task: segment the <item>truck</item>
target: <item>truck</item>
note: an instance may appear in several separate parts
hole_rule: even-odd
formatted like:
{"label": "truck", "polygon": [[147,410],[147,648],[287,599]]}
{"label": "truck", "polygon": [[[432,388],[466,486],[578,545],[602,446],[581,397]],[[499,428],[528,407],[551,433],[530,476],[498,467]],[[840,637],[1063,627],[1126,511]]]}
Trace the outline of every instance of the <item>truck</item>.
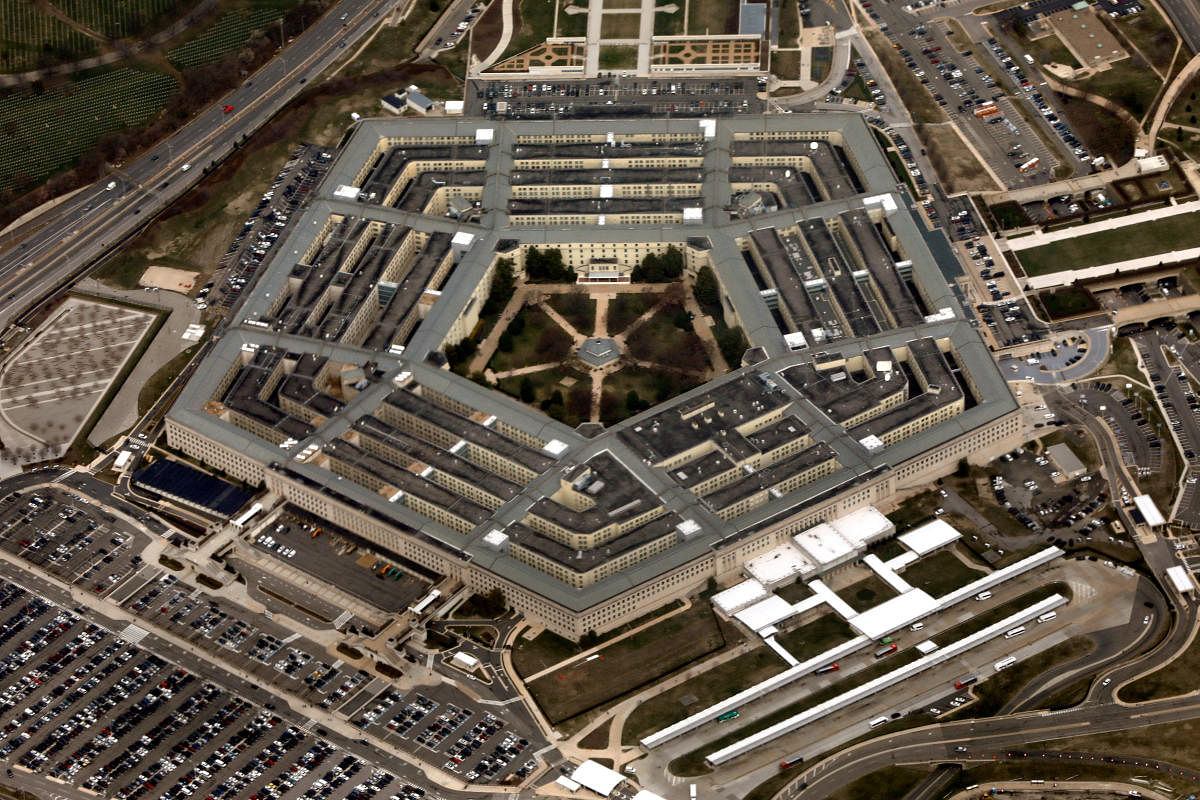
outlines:
{"label": "truck", "polygon": [[954,683],[956,690],[961,690],[977,682],[977,676],[972,675],[961,678]]}
{"label": "truck", "polygon": [[798,756],[798,755],[786,759],[780,762],[780,769],[785,770],[803,763],[804,759],[803,756]]}
{"label": "truck", "polygon": [[116,470],[122,470],[132,457],[132,450],[122,450],[117,456],[112,467]]}
{"label": "truck", "polygon": [[814,673],[818,675],[822,674],[826,674],[837,671],[841,668],[838,663],[832,663],[818,668]]}
{"label": "truck", "polygon": [[877,659],[881,659],[897,651],[898,646],[895,642],[874,652],[874,657]]}

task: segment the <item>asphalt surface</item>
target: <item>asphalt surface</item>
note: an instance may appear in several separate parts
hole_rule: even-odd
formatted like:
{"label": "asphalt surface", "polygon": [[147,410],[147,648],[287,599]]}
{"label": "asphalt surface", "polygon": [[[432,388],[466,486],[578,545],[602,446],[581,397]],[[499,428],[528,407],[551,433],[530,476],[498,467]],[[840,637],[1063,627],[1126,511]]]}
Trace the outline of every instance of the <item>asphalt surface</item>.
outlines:
{"label": "asphalt surface", "polygon": [[[229,154],[239,140],[252,134],[305,88],[307,84],[377,23],[380,15],[396,6],[399,0],[342,0],[239,88],[226,95],[158,146],[22,227],[26,230],[42,226],[18,244],[9,239],[8,248],[0,257],[0,329],[8,326],[48,292],[94,263],[199,181],[207,169]],[[230,114],[222,110],[227,104],[234,107]],[[106,188],[111,181],[117,184],[112,190]]]}
{"label": "asphalt surface", "polygon": [[[253,613],[176,581],[165,569],[131,558],[149,541],[135,526],[106,509],[145,514],[110,496],[111,487],[92,478],[56,469],[18,475],[0,485],[1,492],[37,489],[0,503],[0,547],[9,554],[4,577],[64,608],[87,606],[35,572],[42,569],[90,596],[91,591],[121,607],[121,620],[93,610],[77,612],[106,630],[118,632],[127,640],[257,704],[276,703],[285,722],[310,732],[318,728],[295,700],[328,710],[388,747],[326,731],[320,737],[412,784],[436,789],[444,797],[488,797],[486,786],[465,794],[438,787],[410,763],[416,759],[469,780],[495,781],[516,770],[531,770],[530,757],[545,742],[533,734],[522,706],[476,699],[447,683],[418,687],[423,694],[397,690],[384,680],[332,661],[323,649],[265,615]],[[106,759],[93,759],[87,770],[70,775],[63,796],[77,797],[70,784],[83,784]],[[96,491],[91,498],[41,486],[51,479]],[[511,697],[507,687],[477,685],[484,695]],[[130,634],[125,630],[132,615],[144,632]],[[13,555],[29,563],[28,569],[10,562]],[[15,742],[23,748],[38,740],[25,737]],[[296,783],[294,797],[310,783]],[[471,743],[466,753],[459,736]],[[462,674],[446,673],[464,683]],[[292,715],[288,703],[302,710]]]}

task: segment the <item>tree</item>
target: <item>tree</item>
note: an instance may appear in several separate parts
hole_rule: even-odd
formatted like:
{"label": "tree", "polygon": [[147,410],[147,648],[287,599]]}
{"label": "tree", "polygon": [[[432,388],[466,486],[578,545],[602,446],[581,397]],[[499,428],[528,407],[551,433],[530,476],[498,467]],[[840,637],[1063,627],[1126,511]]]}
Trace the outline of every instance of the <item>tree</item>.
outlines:
{"label": "tree", "polygon": [[685,308],[678,308],[674,313],[672,318],[675,326],[682,330],[689,331],[693,329],[691,317]]}
{"label": "tree", "polygon": [[501,588],[495,587],[485,594],[480,596],[477,604],[481,612],[485,617],[492,618],[500,616],[507,609],[507,603]]}
{"label": "tree", "polygon": [[740,366],[742,356],[749,345],[741,326],[727,327],[721,324],[716,331],[716,337],[719,348],[728,365],[733,368]]}
{"label": "tree", "polygon": [[957,477],[964,478],[969,476],[970,472],[970,466],[968,461],[966,458],[962,458],[958,462],[955,473]]}
{"label": "tree", "polygon": [[640,411],[643,407],[643,403],[636,390],[631,389],[627,394],[625,401],[626,408],[631,414]]}
{"label": "tree", "polygon": [[526,320],[524,316],[518,313],[508,325],[507,332],[514,336],[519,336],[524,331],[526,324]]}
{"label": "tree", "polygon": [[529,376],[524,376],[520,383],[519,392],[521,401],[525,403],[532,403],[535,398],[535,388],[533,383]]}
{"label": "tree", "polygon": [[719,319],[723,317],[720,307],[720,287],[714,271],[708,266],[704,266],[697,273],[694,291],[694,295],[697,302],[705,312]]}
{"label": "tree", "polygon": [[508,353],[513,351],[514,345],[513,335],[506,329],[500,336],[498,342],[498,349],[502,352]]}
{"label": "tree", "polygon": [[525,255],[525,271],[529,281],[556,283],[569,282],[573,276],[573,271],[564,264],[561,250],[553,248],[542,251],[532,248]]}

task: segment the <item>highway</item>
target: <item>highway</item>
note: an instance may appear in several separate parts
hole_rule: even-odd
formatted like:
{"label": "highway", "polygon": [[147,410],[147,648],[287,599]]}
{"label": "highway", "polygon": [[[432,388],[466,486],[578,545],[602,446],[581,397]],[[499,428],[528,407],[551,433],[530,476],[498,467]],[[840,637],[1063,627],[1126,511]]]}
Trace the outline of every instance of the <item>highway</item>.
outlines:
{"label": "highway", "polygon": [[[379,17],[403,0],[342,0],[242,85],[219,100],[162,143],[23,227],[38,230],[20,242],[9,242],[0,257],[0,331],[19,319],[24,311],[99,260],[200,180],[208,168],[230,154],[238,141],[254,133],[379,21]],[[225,105],[234,107],[230,114],[223,111]]]}

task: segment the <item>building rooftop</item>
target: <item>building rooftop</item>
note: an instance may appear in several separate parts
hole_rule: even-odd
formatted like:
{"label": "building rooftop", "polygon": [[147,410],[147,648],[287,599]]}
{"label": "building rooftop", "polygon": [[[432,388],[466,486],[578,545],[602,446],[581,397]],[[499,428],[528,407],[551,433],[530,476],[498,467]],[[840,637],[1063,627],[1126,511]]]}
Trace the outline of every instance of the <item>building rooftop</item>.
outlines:
{"label": "building rooftop", "polygon": [[[931,245],[904,197],[892,198],[895,180],[869,129],[854,116],[794,114],[717,120],[705,130],[694,119],[515,122],[451,118],[363,120],[336,157],[327,176],[275,247],[230,327],[195,371],[169,414],[169,423],[223,445],[263,470],[458,559],[471,562],[569,609],[583,609],[841,494],[1016,408],[979,337],[960,313],[926,324],[912,289],[929,308],[959,307],[945,280],[949,250]],[[616,425],[574,430],[496,390],[441,368],[443,348],[463,335],[463,317],[495,259],[533,247],[685,242],[689,255],[718,273],[724,307],[734,311],[755,352],[755,361]],[[697,186],[702,215],[686,238],[676,225],[539,224],[536,217],[509,224],[515,189],[563,188],[563,202],[539,200],[549,216],[588,201],[581,188],[647,183],[650,173]],[[744,220],[729,216],[734,178],[776,185],[781,207]],[[742,254],[756,247],[767,274],[779,278],[780,309],[803,333],[807,347],[793,350]],[[441,213],[456,198],[471,201],[470,213],[456,218]],[[570,575],[603,574],[580,581],[559,578],[542,563],[561,565]],[[794,169],[759,162],[766,157],[794,156]],[[809,541],[819,563],[837,555]],[[858,441],[871,434],[883,444],[868,451]],[[960,412],[933,419],[952,402]],[[338,186],[361,190],[356,200]]]}

